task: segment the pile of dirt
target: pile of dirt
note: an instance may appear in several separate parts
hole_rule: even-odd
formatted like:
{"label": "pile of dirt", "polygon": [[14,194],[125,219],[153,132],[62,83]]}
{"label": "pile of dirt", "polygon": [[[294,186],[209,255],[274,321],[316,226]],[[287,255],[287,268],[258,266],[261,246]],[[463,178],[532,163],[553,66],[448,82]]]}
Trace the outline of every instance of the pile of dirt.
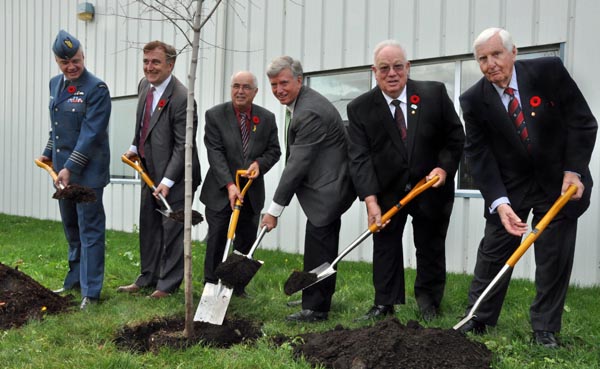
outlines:
{"label": "pile of dirt", "polygon": [[47,314],[56,314],[70,310],[73,305],[72,295],[64,297],[54,293],[37,282],[30,277],[16,269],[11,268],[1,263],[0,264],[0,329],[9,329],[21,326],[31,319],[41,319]]}
{"label": "pile of dirt", "polygon": [[154,318],[153,320],[123,327],[117,332],[114,342],[118,349],[125,351],[142,353],[147,352],[158,352],[161,348],[168,347],[178,349],[184,349],[192,345],[201,344],[212,347],[227,348],[233,345],[256,340],[263,335],[259,325],[246,320],[226,319],[222,325],[217,325],[201,322],[194,322],[194,337],[187,338],[182,335],[185,325],[185,319],[177,317],[170,318]]}
{"label": "pile of dirt", "polygon": [[419,369],[467,369],[490,368],[492,353],[483,344],[471,341],[462,334],[454,330],[445,330],[437,328],[424,328],[415,321],[409,321],[405,327],[395,317],[378,322],[376,325],[351,330],[338,326],[334,330],[320,333],[308,333],[300,335],[300,340],[294,339],[292,343],[296,357],[302,356],[314,366],[321,365],[327,368],[369,369],[373,368],[382,369],[389,368],[398,369],[402,368]]}

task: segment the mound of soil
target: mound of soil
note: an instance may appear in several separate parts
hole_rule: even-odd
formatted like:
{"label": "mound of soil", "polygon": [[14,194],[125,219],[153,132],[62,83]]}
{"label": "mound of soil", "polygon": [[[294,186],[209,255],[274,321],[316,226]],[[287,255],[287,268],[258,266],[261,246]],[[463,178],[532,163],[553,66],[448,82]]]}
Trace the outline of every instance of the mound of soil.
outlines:
{"label": "mound of soil", "polygon": [[376,325],[351,330],[338,326],[334,330],[320,333],[310,333],[299,335],[301,340],[295,339],[292,343],[296,357],[302,356],[314,366],[321,365],[327,368],[369,369],[373,368],[382,369],[389,368],[398,369],[402,368],[419,369],[439,369],[462,368],[467,369],[490,368],[492,353],[483,344],[471,341],[462,334],[454,330],[445,330],[437,328],[424,328],[415,321],[409,321],[405,327],[395,317],[378,322]]}
{"label": "mound of soil", "polygon": [[125,351],[142,353],[150,351],[155,353],[165,346],[177,349],[183,349],[192,345],[201,344],[214,347],[227,348],[238,343],[253,341],[263,335],[259,325],[245,320],[226,319],[222,325],[215,325],[203,322],[194,322],[194,336],[189,338],[183,336],[185,322],[184,318],[174,317],[170,318],[156,318],[150,321],[126,326],[121,328],[114,339],[115,345],[120,349]]}
{"label": "mound of soil", "polygon": [[41,319],[47,314],[55,314],[67,311],[73,306],[72,296],[63,297],[54,293],[37,282],[30,277],[16,269],[11,268],[1,263],[0,264],[0,329],[7,329],[19,327],[31,319]]}

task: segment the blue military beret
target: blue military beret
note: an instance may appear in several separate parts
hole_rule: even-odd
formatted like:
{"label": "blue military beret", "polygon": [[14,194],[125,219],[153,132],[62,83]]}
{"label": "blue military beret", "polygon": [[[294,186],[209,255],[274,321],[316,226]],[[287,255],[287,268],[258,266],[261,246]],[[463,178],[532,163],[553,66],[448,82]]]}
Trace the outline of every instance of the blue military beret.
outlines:
{"label": "blue military beret", "polygon": [[60,30],[55,39],[52,49],[54,53],[58,58],[65,59],[69,59],[73,57],[77,52],[79,50],[80,44],[79,40],[78,40],[67,32],[63,30]]}

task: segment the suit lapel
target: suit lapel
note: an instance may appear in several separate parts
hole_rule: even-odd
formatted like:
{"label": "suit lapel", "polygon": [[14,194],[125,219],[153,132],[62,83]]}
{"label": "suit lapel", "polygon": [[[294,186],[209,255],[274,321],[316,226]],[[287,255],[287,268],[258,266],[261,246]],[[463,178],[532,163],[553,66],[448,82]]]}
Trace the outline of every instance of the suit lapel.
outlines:
{"label": "suit lapel", "polygon": [[406,159],[407,157],[407,151],[395,122],[394,118],[391,114],[391,112],[386,100],[385,99],[381,90],[377,87],[373,89],[374,97],[374,102],[376,106],[376,111],[378,116],[378,120],[380,121],[383,128],[387,133],[398,150]]}
{"label": "suit lapel", "polygon": [[239,127],[239,123],[232,103],[226,105],[225,110],[225,122],[227,125],[230,132],[229,136],[233,139],[235,147],[240,157],[243,157],[243,152],[241,132]]}
{"label": "suit lapel", "polygon": [[407,82],[406,92],[407,104],[407,136],[406,148],[408,157],[408,161],[410,162],[414,146],[414,142],[419,125],[420,109],[419,111],[420,104],[418,103],[411,102],[412,96],[419,96],[419,103],[420,101],[420,94],[418,90],[413,81],[409,79]]}
{"label": "suit lapel", "polygon": [[507,139],[512,145],[526,154],[526,150],[519,137],[513,123],[508,114],[497,92],[490,82],[484,82],[484,102],[488,105],[489,113],[491,117],[497,116],[500,119],[492,119],[489,121],[497,127],[490,127],[494,130],[498,131],[507,138]]}
{"label": "suit lapel", "polygon": [[[164,110],[167,108],[169,101],[174,89],[174,86],[177,80],[173,75],[163,94],[160,97],[155,109],[151,116],[149,129],[148,134],[153,130],[160,118]],[[147,93],[150,86],[149,84],[145,92]],[[146,96],[146,94],[143,95]]]}

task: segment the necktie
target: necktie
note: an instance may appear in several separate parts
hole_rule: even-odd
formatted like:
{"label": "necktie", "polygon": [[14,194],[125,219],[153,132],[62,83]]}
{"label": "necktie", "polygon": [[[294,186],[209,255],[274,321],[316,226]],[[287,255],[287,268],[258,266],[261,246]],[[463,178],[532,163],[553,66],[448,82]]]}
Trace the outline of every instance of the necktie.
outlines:
{"label": "necktie", "polygon": [[240,128],[242,140],[242,145],[243,151],[245,158],[247,155],[248,144],[249,142],[250,130],[248,122],[248,117],[246,113],[240,113]]}
{"label": "necktie", "polygon": [[401,102],[398,100],[392,100],[392,104],[396,107],[394,115],[394,118],[396,122],[397,127],[401,133],[401,137],[403,141],[406,141],[407,135],[407,129],[403,112],[402,111],[400,106]]}
{"label": "necktie", "polygon": [[516,128],[521,140],[526,147],[529,152],[531,147],[531,143],[528,134],[526,123],[524,119],[524,116],[519,103],[514,94],[514,89],[509,87],[505,89],[505,93],[509,96],[508,108],[507,106],[508,113]]}
{"label": "necktie", "polygon": [[151,87],[147,94],[146,98],[144,114],[142,124],[142,128],[140,136],[138,151],[141,157],[145,158],[144,147],[147,136],[150,124],[150,120],[152,113],[153,97],[155,89],[154,87]]}

